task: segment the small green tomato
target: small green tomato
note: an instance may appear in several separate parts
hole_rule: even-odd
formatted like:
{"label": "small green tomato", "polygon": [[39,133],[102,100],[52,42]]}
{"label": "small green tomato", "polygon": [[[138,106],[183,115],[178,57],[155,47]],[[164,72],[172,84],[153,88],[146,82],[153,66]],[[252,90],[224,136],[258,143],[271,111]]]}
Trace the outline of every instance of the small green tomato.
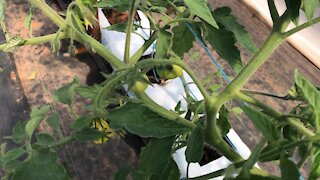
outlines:
{"label": "small green tomato", "polygon": [[[140,81],[136,81],[132,87],[131,86],[131,91],[136,92],[144,92],[145,90],[148,86],[149,85],[145,82]],[[148,77],[146,75],[142,76],[146,79],[148,79]]]}
{"label": "small green tomato", "polygon": [[156,67],[156,71],[158,75],[161,79],[173,79],[175,78],[183,75],[183,70],[180,66],[176,65],[168,65],[164,66],[158,66]]}

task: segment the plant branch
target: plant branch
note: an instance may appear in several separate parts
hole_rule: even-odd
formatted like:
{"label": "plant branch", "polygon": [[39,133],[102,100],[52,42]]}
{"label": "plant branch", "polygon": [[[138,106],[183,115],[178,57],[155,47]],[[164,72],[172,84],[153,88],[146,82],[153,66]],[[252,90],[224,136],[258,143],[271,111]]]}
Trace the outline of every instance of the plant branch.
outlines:
{"label": "plant branch", "polygon": [[[25,39],[23,43],[21,44],[19,44],[19,46],[28,45],[32,45],[48,42],[55,38],[62,39],[67,38],[67,37],[66,33],[60,32],[62,33],[57,34],[57,33],[52,34],[38,37],[31,38],[29,39]],[[6,47],[8,45],[6,42],[5,44],[1,44],[0,46],[0,50],[3,51]]]}
{"label": "plant branch", "polygon": [[193,72],[182,60],[170,59],[145,59],[145,60],[138,62],[136,65],[137,68],[143,68],[145,67],[150,68],[155,65],[161,65],[174,64],[179,66],[187,72],[197,86],[204,97],[205,100],[209,100],[210,98],[210,97],[206,90],[202,85],[198,78],[197,77]]}
{"label": "plant branch", "polygon": [[251,94],[265,96],[276,98],[284,100],[290,100],[290,97],[286,95],[287,96],[281,96],[269,93],[257,91],[242,89],[244,90],[240,90],[241,93],[247,94]]}
{"label": "plant branch", "polygon": [[193,129],[197,126],[190,121],[189,121],[181,117],[177,114],[172,111],[166,109],[154,102],[146,93],[142,92],[134,92],[144,103],[147,107],[148,107],[153,111],[164,117],[183,125]]}
{"label": "plant branch", "polygon": [[[283,122],[284,117],[280,112],[276,110],[264,103],[253,97],[240,93],[238,93],[236,97],[239,99],[251,104],[252,104],[262,109],[264,112],[265,113],[275,118],[281,122]],[[309,137],[316,135],[310,130],[304,126],[303,125],[299,119],[290,117],[288,117],[284,119],[288,120],[286,122],[290,125],[294,127],[301,133]]]}
{"label": "plant branch", "polygon": [[[95,52],[101,56],[113,66],[117,69],[123,68],[125,66],[123,62],[115,56],[104,46],[99,42],[92,37],[85,33],[78,30],[71,25],[70,27],[77,33],[78,36],[76,40],[83,44],[88,44]],[[49,18],[57,25],[61,27],[65,25],[65,20],[50,7],[45,1],[41,0],[29,0],[30,4],[38,8]]]}
{"label": "plant branch", "polygon": [[278,154],[284,151],[284,150],[288,150],[292,148],[296,147],[303,144],[314,142],[320,141],[320,134],[316,134],[312,136],[311,136],[299,141],[294,142],[280,146],[280,148],[278,147],[275,148],[266,152],[262,153],[260,157],[260,161],[263,161],[269,158],[269,157],[273,157]]}
{"label": "plant branch", "polygon": [[320,17],[316,17],[318,18],[315,18],[309,21],[294,28],[284,33],[283,32],[283,37],[286,38],[300,31],[313,25],[319,22],[320,22]]}
{"label": "plant branch", "polygon": [[57,149],[66,145],[67,144],[68,144],[74,141],[76,139],[72,136],[69,136],[62,139],[62,140],[48,147],[52,148],[56,148]]}
{"label": "plant branch", "polygon": [[61,27],[63,25],[64,21],[64,19],[54,10],[43,0],[29,0],[29,3],[33,6],[38,8],[52,21],[58,26]]}
{"label": "plant branch", "polygon": [[135,8],[136,0],[132,0],[130,10],[128,21],[127,29],[126,31],[126,35],[125,48],[124,61],[125,63],[129,63],[130,55],[131,36],[132,29],[133,27],[134,19],[134,15],[136,11]]}
{"label": "plant branch", "polygon": [[268,4],[271,17],[273,21],[273,22],[277,22],[279,19],[280,18],[276,7],[274,1],[275,0],[268,0]]}
{"label": "plant branch", "polygon": [[142,56],[145,51],[154,43],[157,38],[157,34],[155,33],[153,33],[147,41],[146,40],[142,47],[140,47],[136,53],[130,58],[130,66],[131,66],[137,62]]}

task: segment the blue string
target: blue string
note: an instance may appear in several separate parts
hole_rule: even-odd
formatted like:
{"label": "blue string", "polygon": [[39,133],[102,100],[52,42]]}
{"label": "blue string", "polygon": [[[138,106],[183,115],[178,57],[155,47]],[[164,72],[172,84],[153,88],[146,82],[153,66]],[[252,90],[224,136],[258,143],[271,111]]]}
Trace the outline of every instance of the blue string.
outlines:
{"label": "blue string", "polygon": [[204,44],[198,36],[193,30],[189,23],[186,23],[186,25],[197,41],[205,51],[210,58],[211,60],[216,66],[221,73],[223,77],[228,83],[231,82],[231,81],[227,75],[224,71],[223,69],[218,63],[210,52],[206,45]]}
{"label": "blue string", "polygon": [[[211,53],[210,52],[206,45],[204,44],[198,36],[193,30],[189,23],[187,23],[185,24],[190,31],[193,35],[197,41],[205,51],[208,56],[209,56],[211,60],[216,66],[221,73],[226,82],[228,83],[232,82],[231,81],[227,75],[224,71],[223,69],[215,59]],[[227,142],[228,142],[231,147],[237,151],[237,149],[233,143],[231,141],[227,135],[225,136],[224,137]]]}

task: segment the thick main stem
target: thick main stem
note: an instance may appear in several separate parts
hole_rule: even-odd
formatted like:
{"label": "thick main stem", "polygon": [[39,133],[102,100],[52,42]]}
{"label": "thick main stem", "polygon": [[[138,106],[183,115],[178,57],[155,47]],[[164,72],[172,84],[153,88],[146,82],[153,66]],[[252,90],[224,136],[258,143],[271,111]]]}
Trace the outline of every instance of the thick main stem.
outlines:
{"label": "thick main stem", "polygon": [[131,5],[130,12],[128,20],[128,23],[126,33],[125,50],[124,57],[124,61],[125,63],[129,63],[130,55],[131,36],[131,34],[134,18],[135,10],[135,6],[136,0],[133,0]]}

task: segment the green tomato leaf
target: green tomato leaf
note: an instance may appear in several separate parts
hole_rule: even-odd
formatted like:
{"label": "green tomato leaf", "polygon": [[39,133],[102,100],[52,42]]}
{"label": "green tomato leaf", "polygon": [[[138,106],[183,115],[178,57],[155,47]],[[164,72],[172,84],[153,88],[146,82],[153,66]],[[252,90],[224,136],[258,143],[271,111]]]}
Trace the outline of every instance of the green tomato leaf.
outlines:
{"label": "green tomato leaf", "polygon": [[74,136],[75,139],[81,142],[89,141],[93,141],[101,138],[106,136],[106,134],[105,133],[94,129],[88,128],[84,129],[83,129],[80,131],[75,132],[73,136]]}
{"label": "green tomato leaf", "polygon": [[242,108],[247,115],[251,120],[258,130],[271,142],[276,142],[278,141],[280,137],[279,132],[276,127],[274,123],[270,120],[270,118],[261,112],[255,110],[247,106],[243,106]]}
{"label": "green tomato leaf", "polygon": [[[97,7],[102,8],[113,8],[120,12],[129,11],[131,4],[132,1],[130,0],[103,0],[99,1],[96,5]],[[136,1],[136,5],[137,5],[141,2],[138,0]]]}
{"label": "green tomato leaf", "polygon": [[165,137],[167,138],[162,138],[160,139],[154,138],[149,142],[147,146],[143,148],[141,154],[140,153],[139,167],[139,171],[143,172],[144,174],[157,175],[162,174],[167,167],[171,158],[172,154],[172,147],[175,140],[175,137]]}
{"label": "green tomato leaf", "polygon": [[320,91],[318,91],[316,87],[308,80],[304,77],[296,70],[295,73],[295,83],[298,89],[298,93],[299,91],[302,95],[304,100],[311,106],[313,110],[313,114],[315,115],[315,124],[318,131],[320,128]]}
{"label": "green tomato leaf", "polygon": [[236,73],[240,72],[243,66],[240,56],[240,52],[236,46],[235,45],[235,41],[234,34],[231,32],[227,30],[222,27],[220,27],[220,29],[213,28],[207,24],[205,26],[206,33],[205,34],[205,39],[210,43],[214,50],[216,50],[222,58],[228,61],[228,62],[235,71]]}
{"label": "green tomato leaf", "polygon": [[309,21],[313,19],[315,11],[319,6],[320,2],[319,0],[302,0],[302,5],[305,13],[308,20]]}
{"label": "green tomato leaf", "polygon": [[39,109],[35,108],[32,108],[30,116],[30,120],[27,123],[25,127],[25,133],[28,140],[31,140],[31,138],[34,132],[41,122],[46,116],[49,110],[49,106],[44,106]]}
{"label": "green tomato leaf", "polygon": [[54,137],[49,134],[43,133],[37,133],[36,136],[36,140],[37,140],[35,144],[39,146],[46,147],[50,146],[51,145],[55,144],[56,140]]}
{"label": "green tomato leaf", "polygon": [[19,180],[23,179],[30,180],[38,180],[42,179],[51,180],[65,180],[70,179],[70,176],[69,178],[65,169],[62,165],[58,163],[58,157],[56,153],[48,149],[43,149],[45,150],[37,150],[39,151],[34,150],[26,161],[23,162],[22,166],[15,171],[12,177],[13,180]]}
{"label": "green tomato leaf", "polygon": [[28,14],[26,18],[25,19],[25,25],[28,29],[30,32],[31,28],[32,19],[33,11],[34,9],[31,7],[28,12]]}
{"label": "green tomato leaf", "polygon": [[174,158],[171,158],[169,163],[167,167],[164,171],[160,176],[159,180],[163,179],[174,180],[179,180],[180,178],[180,171],[176,163],[173,159]]}
{"label": "green tomato leaf", "polygon": [[298,168],[296,164],[293,162],[292,158],[291,158],[284,154],[282,154],[280,160],[281,178],[281,179],[286,180],[294,180],[292,179],[298,180],[302,180],[304,179],[300,173]]}
{"label": "green tomato leaf", "polygon": [[17,159],[26,153],[26,150],[21,147],[17,148],[12,149],[3,155],[0,160],[2,164],[3,163],[4,164]]}
{"label": "green tomato leaf", "polygon": [[224,106],[220,109],[219,114],[219,118],[217,120],[217,124],[219,132],[220,130],[220,135],[223,137],[228,133],[231,128],[231,125],[229,121],[229,113],[228,108],[227,110]]}
{"label": "green tomato leaf", "polygon": [[195,163],[200,161],[203,155],[204,138],[201,126],[197,126],[191,133],[191,134],[187,141],[187,148],[185,153],[186,155],[186,161],[189,163]]}
{"label": "green tomato leaf", "polygon": [[58,132],[61,132],[60,125],[60,117],[58,113],[57,112],[53,112],[51,115],[46,121],[49,126],[54,129]]}
{"label": "green tomato leaf", "polygon": [[311,162],[312,162],[309,178],[311,180],[315,179],[319,179],[320,177],[320,150],[318,149],[316,149],[313,153]]}
{"label": "green tomato leaf", "polygon": [[7,52],[12,52],[18,48],[19,47],[23,45],[26,41],[27,40],[25,40],[19,35],[14,35],[4,46],[2,50],[2,51]]}
{"label": "green tomato leaf", "polygon": [[76,93],[77,93],[81,96],[85,98],[94,99],[95,99],[95,98],[101,89],[101,86],[95,85],[93,86],[82,86],[78,87],[75,89]]}
{"label": "green tomato leaf", "polygon": [[215,20],[212,15],[211,11],[207,4],[207,1],[205,0],[196,0],[198,1],[192,0],[184,0],[185,3],[188,8],[189,6],[190,12],[196,15],[205,21],[213,27],[218,28],[219,28]]}
{"label": "green tomato leaf", "polygon": [[214,9],[213,15],[217,22],[222,24],[228,30],[234,33],[235,38],[240,45],[252,52],[256,52],[257,50],[255,43],[252,40],[250,35],[245,29],[237,20],[235,16],[231,14],[231,8],[227,7],[222,7],[215,10]]}
{"label": "green tomato leaf", "polygon": [[25,140],[26,135],[25,131],[25,127],[27,123],[27,121],[20,121],[14,126],[13,131],[13,135],[11,136],[12,140],[16,143],[20,143],[23,142],[24,138]]}
{"label": "green tomato leaf", "polygon": [[71,105],[72,103],[75,90],[79,85],[79,81],[77,77],[75,77],[73,81],[71,83],[64,86],[55,91],[53,95],[53,99],[60,102],[64,104]]}
{"label": "green tomato leaf", "polygon": [[[176,122],[165,118],[154,112],[147,107],[141,104],[131,102],[127,102],[123,107],[115,109],[109,112],[106,118],[110,119],[110,127],[117,130],[123,128],[132,133],[144,137],[155,137],[159,138],[166,137],[174,135],[178,135],[191,130],[190,128],[180,124]],[[153,127],[151,128],[145,128],[147,127]]]}
{"label": "green tomato leaf", "polygon": [[88,128],[90,125],[90,124],[94,118],[91,116],[81,116],[81,117],[75,120],[72,124],[71,128],[75,130],[80,130],[84,128]]}
{"label": "green tomato leaf", "polygon": [[131,171],[132,168],[129,166],[125,166],[123,167],[119,170],[117,172],[115,175],[115,178],[113,179],[118,180],[123,180],[127,179],[128,176]]}
{"label": "green tomato leaf", "polygon": [[178,26],[174,27],[172,31],[173,31],[173,43],[172,48],[175,53],[179,56],[182,57],[184,53],[188,52],[193,46],[193,41],[194,43],[195,39],[191,32],[184,23],[182,23]]}
{"label": "green tomato leaf", "polygon": [[299,23],[299,12],[301,5],[301,0],[285,0],[285,1],[287,8],[290,18],[292,21],[297,26]]}
{"label": "green tomato leaf", "polygon": [[166,58],[167,53],[169,49],[170,45],[171,36],[173,36],[170,33],[162,29],[163,30],[158,31],[157,36],[158,38],[156,44],[156,58]]}

